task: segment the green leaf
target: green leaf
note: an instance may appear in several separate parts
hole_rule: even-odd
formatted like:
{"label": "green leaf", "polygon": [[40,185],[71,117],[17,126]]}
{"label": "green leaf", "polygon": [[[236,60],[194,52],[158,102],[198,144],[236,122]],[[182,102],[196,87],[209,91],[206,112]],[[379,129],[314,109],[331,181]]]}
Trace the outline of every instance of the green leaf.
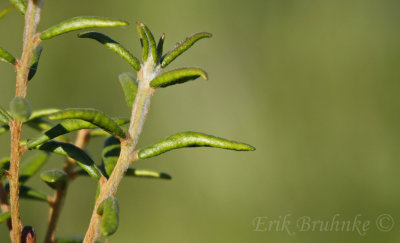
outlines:
{"label": "green leaf", "polygon": [[52,170],[43,171],[45,172],[41,173],[40,178],[44,181],[52,188],[56,190],[60,188],[65,188],[68,177],[68,176],[64,171],[57,169],[50,169]]}
{"label": "green leaf", "polygon": [[31,64],[29,73],[28,77],[28,81],[32,79],[36,73],[37,71],[38,66],[40,57],[43,49],[42,45],[39,44],[34,51]]}
{"label": "green leaf", "polygon": [[9,7],[0,11],[0,19],[2,19],[4,17],[14,9],[14,7],[12,6],[10,7]]}
{"label": "green leaf", "polygon": [[80,38],[88,38],[96,40],[117,54],[125,60],[137,71],[139,71],[141,67],[140,65],[140,61],[132,54],[125,48],[119,43],[115,41],[109,37],[101,33],[97,32],[87,32],[78,34],[79,39]]}
{"label": "green leaf", "polygon": [[8,112],[1,107],[0,108],[0,122],[5,123],[3,124],[8,125],[10,120],[12,120],[12,118],[10,114],[8,114]]}
{"label": "green leaf", "polygon": [[4,49],[0,47],[0,61],[7,62],[13,65],[14,65],[16,61],[15,57]]}
{"label": "green leaf", "polygon": [[0,168],[0,180],[2,176],[3,178],[4,174],[5,176],[7,172],[8,171],[2,168]]}
{"label": "green leaf", "polygon": [[102,153],[102,161],[104,170],[107,177],[109,177],[111,174],[118,160],[120,153],[121,146],[120,143],[119,139],[118,139],[114,137],[110,137],[105,140],[104,147]]}
{"label": "green leaf", "polygon": [[128,168],[128,169],[125,175],[128,176],[138,177],[145,178],[165,179],[172,179],[172,177],[168,174],[163,172],[159,172],[148,170],[132,168]]}
{"label": "green leaf", "polygon": [[35,149],[56,153],[62,155],[67,156],[77,161],[78,165],[82,167],[92,178],[98,179],[102,176],[99,171],[94,162],[88,154],[84,151],[72,144],[53,141],[49,141],[36,147]]}
{"label": "green leaf", "polygon": [[163,47],[165,39],[165,33],[163,33],[159,40],[157,47],[157,55],[160,60],[156,61],[159,62],[161,60],[163,52]]}
{"label": "green leaf", "polygon": [[11,212],[9,211],[10,212],[1,213],[0,216],[0,223],[2,223],[6,221],[7,219],[11,218]]}
{"label": "green leaf", "polygon": [[128,22],[120,20],[102,17],[83,16],[79,17],[75,17],[62,22],[46,30],[41,33],[40,38],[43,40],[49,39],[59,35],[73,31],[78,30],[97,27],[111,27],[124,26],[128,25]]}
{"label": "green leaf", "polygon": [[145,33],[143,27],[142,29],[139,23],[136,23],[136,27],[139,34],[142,47],[143,52],[142,53],[143,62],[146,62],[148,57],[149,49],[149,41],[146,34]]}
{"label": "green leaf", "polygon": [[212,37],[212,34],[206,32],[202,32],[200,33],[196,33],[191,36],[186,38],[185,40],[178,44],[176,46],[174,49],[170,51],[162,57],[161,63],[161,67],[164,68],[170,63],[174,60],[180,55],[186,51],[192,46],[199,40],[204,38],[208,38]]}
{"label": "green leaf", "polygon": [[[110,134],[102,129],[98,128],[94,129],[88,134],[92,137],[103,136],[109,136]],[[131,121],[130,120],[125,118],[114,118],[113,120],[120,126],[127,124]]]}
{"label": "green leaf", "polygon": [[44,164],[47,160],[49,154],[41,152],[30,157],[22,162],[20,166],[20,173],[19,180],[20,184],[23,184],[37,172]]}
{"label": "green leaf", "polygon": [[49,119],[53,120],[68,119],[79,119],[84,120],[93,124],[107,131],[112,135],[120,137],[125,138],[125,134],[121,127],[111,118],[106,115],[102,112],[94,109],[84,108],[72,108],[70,109],[66,109],[50,116],[49,115]]}
{"label": "green leaf", "polygon": [[121,85],[125,96],[125,100],[127,104],[131,109],[132,107],[137,93],[138,87],[138,85],[136,80],[132,74],[130,73],[121,73],[119,76],[119,81]]}
{"label": "green leaf", "polygon": [[184,83],[191,80],[194,80],[201,76],[202,77],[206,80],[208,80],[208,78],[207,74],[204,70],[197,68],[180,68],[163,73],[156,77],[150,82],[150,86],[153,87],[165,87],[177,84]]}
{"label": "green leaf", "polygon": [[157,54],[157,50],[156,43],[154,37],[154,36],[150,30],[145,24],[141,23],[140,26],[143,31],[145,35],[141,34],[146,37],[147,37],[147,41],[148,41],[151,52],[151,55],[153,59],[153,62],[156,63],[158,58]]}
{"label": "green leaf", "polygon": [[30,105],[27,99],[17,96],[12,99],[10,103],[10,114],[16,119],[22,121],[27,121],[29,118],[32,112],[31,106]]}
{"label": "green leaf", "polygon": [[84,239],[84,237],[77,235],[69,235],[71,236],[56,237],[56,243],[82,243]]}
{"label": "green leaf", "polygon": [[0,162],[0,168],[2,169],[9,170],[10,164],[10,157],[5,157],[1,159]]}
{"label": "green leaf", "polygon": [[0,126],[0,135],[7,132],[8,130],[9,132],[9,126],[7,125],[4,125]]}
{"label": "green leaf", "polygon": [[[36,130],[41,132],[49,130],[55,125],[52,123],[42,118],[38,118],[34,119],[29,119],[29,121],[25,124],[32,128]],[[68,142],[69,140],[68,138],[62,135],[55,138],[55,140],[64,142]]]}
{"label": "green leaf", "polygon": [[83,129],[89,129],[96,128],[98,127],[89,122],[83,120],[77,119],[67,119],[69,120],[65,120],[59,124],[58,124],[49,130],[38,136],[32,139],[29,139],[27,143],[27,147],[29,148],[33,148],[48,141],[52,139],[71,132]]}
{"label": "green leaf", "polygon": [[252,151],[256,149],[250,145],[242,143],[231,141],[221,138],[196,132],[181,132],[183,133],[178,133],[171,136],[139,151],[138,155],[140,159],[144,159],[156,156],[171,150],[187,147],[213,147],[233,150],[242,151]]}
{"label": "green leaf", "polygon": [[[48,195],[37,190],[33,188],[23,185],[22,185],[19,187],[20,191],[20,198],[36,200],[41,201],[48,202]],[[8,187],[6,188],[8,192],[9,190],[9,185],[7,185]]]}
{"label": "green leaf", "polygon": [[20,13],[24,15],[26,10],[26,5],[24,0],[10,0],[10,1]]}
{"label": "green leaf", "polygon": [[29,121],[32,120],[39,118],[45,117],[53,114],[60,111],[59,109],[51,108],[45,108],[47,109],[34,110],[31,115],[29,119]]}
{"label": "green leaf", "polygon": [[98,206],[97,213],[102,216],[100,224],[100,232],[105,236],[109,236],[116,232],[117,228],[118,228],[119,218],[119,213],[118,202],[116,198],[111,196],[107,198]]}

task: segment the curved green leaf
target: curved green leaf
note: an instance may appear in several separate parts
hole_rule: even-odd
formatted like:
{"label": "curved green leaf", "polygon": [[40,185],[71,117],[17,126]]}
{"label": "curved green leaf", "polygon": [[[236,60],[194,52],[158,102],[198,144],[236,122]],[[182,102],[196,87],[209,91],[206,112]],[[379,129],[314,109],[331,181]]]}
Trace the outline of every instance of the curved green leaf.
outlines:
{"label": "curved green leaf", "polygon": [[170,51],[162,57],[161,63],[161,67],[164,68],[165,67],[174,60],[180,55],[186,51],[192,46],[199,40],[204,38],[208,38],[212,37],[212,33],[202,32],[200,33],[196,33],[191,36],[186,38],[185,40],[178,44],[176,46],[174,49]]}
{"label": "curved green leaf", "polygon": [[30,157],[22,162],[20,166],[20,173],[19,180],[20,184],[23,184],[37,172],[44,164],[47,160],[49,154],[41,152]]}
{"label": "curved green leaf", "polygon": [[3,124],[8,125],[10,120],[12,120],[12,118],[10,114],[8,114],[8,112],[1,107],[0,108],[0,122],[5,123]]}
{"label": "curved green leaf", "polygon": [[[102,129],[98,128],[94,129],[88,134],[92,137],[105,136],[109,136],[110,134]],[[127,124],[131,121],[130,120],[125,118],[114,118],[116,119],[112,119],[120,126]]]}
{"label": "curved green leaf", "polygon": [[138,87],[138,85],[136,80],[132,74],[130,73],[121,73],[119,76],[119,81],[121,85],[125,96],[125,100],[127,104],[131,109],[132,107],[137,93]]}
{"label": "curved green leaf", "polygon": [[7,62],[13,65],[14,65],[16,61],[15,57],[4,49],[0,47],[0,61]]}
{"label": "curved green leaf", "polygon": [[144,30],[139,23],[136,23],[136,27],[139,34],[140,39],[142,47],[142,54],[143,62],[146,62],[148,57],[149,49],[149,41],[145,32],[144,31]]}
{"label": "curved green leaf", "polygon": [[100,179],[101,175],[93,160],[91,158],[86,152],[77,147],[72,144],[53,141],[49,141],[34,148],[41,150],[56,153],[62,155],[67,156],[77,161],[78,165],[82,167],[90,176],[96,179]]}
{"label": "curved green leaf", "polygon": [[80,38],[88,38],[96,40],[117,54],[125,60],[137,71],[139,71],[141,67],[140,65],[140,61],[131,53],[119,43],[115,41],[109,37],[101,33],[97,32],[87,32],[78,34],[79,39]]}
{"label": "curved green leaf", "polygon": [[124,174],[127,176],[139,177],[143,178],[147,178],[164,179],[172,179],[172,177],[168,174],[163,172],[159,172],[148,170],[132,168],[128,168],[127,172]]}
{"label": "curved green leaf", "polygon": [[77,119],[68,119],[55,126],[37,137],[28,140],[27,145],[28,148],[33,148],[39,145],[52,139],[71,132],[83,129],[89,129],[96,128],[98,127],[89,122],[83,120]]}
{"label": "curved green leaf", "polygon": [[40,38],[43,40],[49,39],[62,34],[77,30],[98,27],[111,27],[124,26],[128,25],[128,22],[120,20],[102,17],[82,16],[80,17],[75,17],[62,22],[46,30],[41,33]]}
{"label": "curved green leaf", "polygon": [[[27,123],[25,124],[32,128],[36,130],[41,132],[49,130],[55,125],[52,123],[42,118],[38,118],[34,119],[29,119]],[[64,142],[68,142],[69,140],[68,138],[62,135],[57,137],[56,136],[55,140]]]}
{"label": "curved green leaf", "polygon": [[165,87],[169,86],[186,82],[192,80],[194,80],[201,76],[202,77],[206,80],[208,80],[208,78],[207,74],[204,70],[197,68],[180,68],[163,73],[156,77],[150,82],[150,86],[153,87]]}
{"label": "curved green leaf", "polygon": [[163,51],[163,47],[165,39],[165,33],[163,33],[159,40],[158,44],[157,45],[157,55],[159,59],[158,61],[160,61],[162,57]]}
{"label": "curved green leaf", "polygon": [[20,13],[24,15],[26,10],[26,5],[24,0],[10,0],[10,1]]}
{"label": "curved green leaf", "polygon": [[181,132],[183,133],[178,133],[171,136],[139,151],[138,155],[140,159],[144,159],[156,156],[171,150],[187,147],[213,147],[233,150],[242,151],[252,151],[256,149],[250,145],[242,143],[231,141],[221,138],[201,133],[195,132]]}
{"label": "curved green leaf", "polygon": [[0,126],[0,135],[7,132],[8,130],[9,132],[9,126],[7,125],[4,125]]}
{"label": "curved green leaf", "polygon": [[42,45],[39,44],[34,51],[30,68],[28,77],[28,81],[32,79],[36,73],[37,71],[38,66],[40,57],[43,49]]}
{"label": "curved green leaf", "polygon": [[11,212],[9,211],[10,212],[1,213],[0,216],[0,223],[2,223],[6,221],[7,219],[11,218]]}
{"label": "curved green leaf", "polygon": [[151,55],[153,59],[153,62],[156,63],[158,58],[157,53],[157,48],[156,43],[154,37],[154,36],[148,27],[143,23],[141,23],[140,26],[144,33],[147,38],[149,45],[149,47],[151,51]]}
{"label": "curved green leaf", "polygon": [[118,202],[116,198],[111,196],[111,197],[106,198],[99,206],[97,210],[97,213],[102,216],[100,224],[100,231],[102,235],[107,236],[111,235],[116,232],[119,222],[119,213]]}
{"label": "curved green leaf", "polygon": [[66,109],[50,116],[49,115],[49,119],[53,120],[68,119],[79,119],[84,120],[93,124],[107,131],[112,135],[124,138],[125,134],[121,127],[111,118],[106,115],[102,112],[94,109],[85,108],[78,108],[74,109],[72,108],[70,109]]}
{"label": "curved green leaf", "polygon": [[57,169],[50,169],[52,170],[43,171],[45,172],[41,173],[40,178],[45,182],[52,188],[56,190],[60,188],[65,188],[68,177],[68,176],[64,171]]}
{"label": "curved green leaf", "polygon": [[119,139],[118,139],[114,137],[110,137],[105,140],[104,147],[102,153],[102,161],[104,170],[107,177],[109,177],[111,174],[118,160],[120,153],[121,146],[120,143]]}
{"label": "curved green leaf", "polygon": [[12,6],[9,7],[0,11],[0,19],[2,19],[4,17],[14,9],[14,7]]}
{"label": "curved green leaf", "polygon": [[56,237],[56,243],[82,243],[84,239],[84,237],[77,235],[72,235],[70,236]]}
{"label": "curved green leaf", "polygon": [[27,121],[29,118],[32,112],[32,110],[28,100],[22,97],[17,96],[12,99],[10,103],[10,112],[11,116],[18,120],[23,121]]}
{"label": "curved green leaf", "polygon": [[60,109],[52,108],[45,108],[47,109],[34,110],[31,115],[29,119],[29,121],[32,120],[39,118],[48,116],[60,111]]}

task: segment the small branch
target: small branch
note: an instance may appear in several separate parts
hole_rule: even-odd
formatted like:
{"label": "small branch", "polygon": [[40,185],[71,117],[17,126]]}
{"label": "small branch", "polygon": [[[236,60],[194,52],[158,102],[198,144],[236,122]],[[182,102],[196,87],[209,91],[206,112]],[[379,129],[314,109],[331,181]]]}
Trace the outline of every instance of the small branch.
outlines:
{"label": "small branch", "polygon": [[[73,170],[76,164],[74,160],[67,158],[64,163],[64,170],[68,175],[68,179],[64,187],[57,190],[54,196],[51,200],[49,214],[49,221],[47,230],[44,242],[47,243],[51,243],[55,242],[55,234],[59,218],[65,199],[70,181],[73,180]],[[89,137],[90,129],[83,129],[79,130],[76,138],[75,145],[76,146],[82,149],[86,148],[90,140],[90,135]]]}
{"label": "small branch", "polygon": [[[27,84],[30,66],[32,59],[34,50],[40,41],[35,35],[37,26],[40,20],[40,13],[44,0],[29,0],[28,3],[25,15],[25,22],[23,38],[23,50],[21,59],[18,62],[16,66],[17,75],[16,80],[16,91],[15,96],[26,97],[27,93]],[[10,170],[9,182],[10,186],[11,221],[12,223],[12,241],[15,243],[21,243],[21,234],[22,224],[20,219],[19,204],[19,165],[22,153],[19,145],[22,126],[22,122],[14,120],[9,123],[11,134],[11,147]]]}

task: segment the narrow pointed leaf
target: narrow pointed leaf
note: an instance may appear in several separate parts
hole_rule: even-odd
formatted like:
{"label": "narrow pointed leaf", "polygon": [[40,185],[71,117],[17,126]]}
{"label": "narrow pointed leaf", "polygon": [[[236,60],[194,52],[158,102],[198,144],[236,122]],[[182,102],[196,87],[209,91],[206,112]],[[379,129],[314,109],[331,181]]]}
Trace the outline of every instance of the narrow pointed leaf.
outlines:
{"label": "narrow pointed leaf", "polygon": [[90,176],[96,179],[100,179],[101,175],[93,160],[91,158],[86,152],[75,146],[71,144],[53,141],[49,141],[36,147],[36,149],[56,153],[62,155],[67,156],[77,161],[78,165],[82,167]]}
{"label": "narrow pointed leaf", "polygon": [[157,55],[157,48],[156,43],[154,37],[154,36],[150,30],[145,24],[141,23],[140,26],[144,33],[147,38],[149,45],[150,50],[149,50],[151,55],[153,59],[153,62],[156,63],[158,58]]}
{"label": "narrow pointed leaf", "polygon": [[160,61],[163,53],[163,47],[165,39],[165,33],[163,33],[159,40],[157,47],[157,55],[160,60],[157,61]]}
{"label": "narrow pointed leaf", "polygon": [[[91,137],[105,136],[109,136],[110,134],[104,130],[99,128],[95,128],[97,129],[94,129],[89,133]],[[131,121],[129,119],[123,118],[114,118],[113,120],[120,126],[122,126],[127,124]]]}
{"label": "narrow pointed leaf", "polygon": [[[38,131],[43,132],[51,129],[51,128],[55,125],[50,122],[42,118],[38,118],[34,119],[29,119],[29,121],[25,124],[32,128]],[[69,139],[63,135],[62,135],[55,138],[54,138],[56,141],[67,142],[69,141]]]}
{"label": "narrow pointed leaf", "polygon": [[43,152],[40,152],[25,160],[21,163],[20,168],[20,172],[19,181],[22,185],[23,184],[37,172],[44,164],[47,160],[48,156],[48,154]]}
{"label": "narrow pointed leaf", "polygon": [[[48,202],[48,195],[33,188],[23,185],[22,184],[19,188],[20,190],[20,194],[19,192],[20,198],[36,200],[41,201]],[[7,184],[6,189],[9,193],[9,185],[8,186]]]}
{"label": "narrow pointed leaf", "polygon": [[149,51],[149,42],[147,37],[145,33],[143,27],[142,29],[139,23],[136,23],[136,25],[140,38],[142,46],[142,56],[143,62],[146,62],[148,57]]}
{"label": "narrow pointed leaf", "polygon": [[91,129],[96,128],[98,127],[89,122],[83,120],[77,119],[67,119],[69,120],[65,120],[59,124],[35,138],[28,140],[27,145],[28,148],[33,148],[48,141],[52,139],[71,132],[83,129]]}
{"label": "narrow pointed leaf", "polygon": [[118,160],[120,153],[121,146],[120,143],[119,139],[118,139],[114,137],[110,137],[105,140],[104,147],[102,153],[102,159],[103,167],[107,177],[109,177],[111,174]]}
{"label": "narrow pointed leaf", "polygon": [[102,235],[107,236],[111,235],[116,232],[119,222],[119,213],[118,202],[116,198],[114,197],[108,197],[100,204],[98,208],[97,213],[102,216],[100,224],[100,231]]}
{"label": "narrow pointed leaf", "polygon": [[163,172],[159,172],[148,170],[132,168],[128,168],[128,169],[125,175],[128,176],[138,177],[145,178],[165,179],[172,179],[172,177],[168,174]]}
{"label": "narrow pointed leaf", "polygon": [[29,71],[28,80],[31,80],[34,76],[36,74],[39,62],[40,57],[43,49],[42,45],[39,44],[34,51],[33,55],[32,60],[31,66]]}
{"label": "narrow pointed leaf", "polygon": [[102,17],[83,16],[81,17],[75,17],[62,22],[46,30],[41,33],[40,38],[43,40],[49,39],[59,35],[73,31],[78,30],[97,27],[110,27],[125,26],[129,24],[125,21]]}
{"label": "narrow pointed leaf", "polygon": [[10,1],[20,13],[24,15],[26,10],[26,5],[24,0],[10,0]]}
{"label": "narrow pointed leaf", "polygon": [[70,236],[56,237],[56,243],[82,243],[84,239],[84,237],[77,235],[72,235]]}
{"label": "narrow pointed leaf", "polygon": [[169,86],[186,82],[192,80],[194,80],[201,76],[202,77],[206,80],[208,80],[208,78],[207,74],[204,70],[197,68],[180,68],[163,73],[158,76],[151,81],[150,84],[151,87],[165,87]]}
{"label": "narrow pointed leaf", "polygon": [[11,212],[9,211],[10,212],[1,213],[0,216],[0,223],[2,223],[6,221],[7,219],[11,218]]}
{"label": "narrow pointed leaf", "polygon": [[144,159],[156,156],[171,150],[187,147],[213,147],[241,151],[251,151],[256,149],[250,145],[242,143],[232,141],[217,137],[196,132],[183,132],[172,135],[150,146],[140,150],[138,155],[140,159]]}
{"label": "narrow pointed leaf", "polygon": [[8,125],[10,120],[12,120],[12,118],[10,114],[8,114],[8,112],[2,108],[0,106],[0,122],[4,123],[4,124]]}
{"label": "narrow pointed leaf", "polygon": [[39,118],[48,116],[60,111],[59,109],[51,108],[45,108],[47,109],[34,110],[31,115],[29,119],[29,121],[32,120]]}
{"label": "narrow pointed leaf", "polygon": [[162,60],[161,61],[161,67],[163,68],[165,67],[174,60],[180,55],[186,51],[192,46],[199,40],[204,38],[208,38],[212,37],[212,34],[205,32],[200,32],[202,33],[198,33],[191,35],[193,36],[188,37],[183,41],[181,43],[177,44],[175,48],[163,56]]}
{"label": "narrow pointed leaf", "polygon": [[111,118],[106,115],[102,112],[94,109],[86,109],[82,108],[82,109],[77,108],[75,109],[71,109],[66,109],[50,116],[49,115],[49,119],[53,120],[68,119],[79,119],[84,120],[93,124],[107,131],[112,135],[124,138],[125,134],[121,127]]}
{"label": "narrow pointed leaf", "polygon": [[12,5],[11,7],[9,7],[0,11],[0,19],[1,19],[11,12],[14,8]]}
{"label": "narrow pointed leaf", "polygon": [[109,37],[101,33],[97,32],[86,32],[84,33],[78,34],[79,39],[80,38],[88,38],[96,40],[117,54],[130,64],[136,71],[139,71],[141,67],[140,65],[140,61],[131,53],[119,43],[115,41]]}
{"label": "narrow pointed leaf", "polygon": [[7,62],[13,65],[14,65],[16,60],[15,57],[4,49],[0,47],[0,61]]}
{"label": "narrow pointed leaf", "polygon": [[138,85],[136,80],[132,74],[130,73],[121,73],[119,76],[119,81],[121,85],[125,96],[125,100],[127,104],[131,109],[132,107],[137,93],[138,87]]}
{"label": "narrow pointed leaf", "polygon": [[9,126],[7,125],[4,125],[0,126],[0,135],[7,132],[8,130],[9,132]]}
{"label": "narrow pointed leaf", "polygon": [[52,169],[50,170],[44,171],[40,176],[41,179],[52,188],[56,190],[60,188],[65,188],[66,183],[68,178],[68,176],[64,171],[56,169]]}

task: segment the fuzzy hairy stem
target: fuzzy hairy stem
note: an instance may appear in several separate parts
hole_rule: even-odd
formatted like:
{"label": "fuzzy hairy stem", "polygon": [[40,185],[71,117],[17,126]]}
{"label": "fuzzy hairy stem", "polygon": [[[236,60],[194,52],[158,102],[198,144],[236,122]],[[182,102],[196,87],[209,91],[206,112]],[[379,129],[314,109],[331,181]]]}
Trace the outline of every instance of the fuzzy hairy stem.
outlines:
{"label": "fuzzy hairy stem", "polygon": [[[73,159],[67,158],[64,163],[64,170],[67,174],[69,178],[65,183],[65,187],[57,189],[55,194],[51,201],[51,206],[49,212],[49,221],[47,230],[44,242],[47,243],[51,243],[55,242],[55,234],[59,218],[67,193],[69,184],[71,180],[74,180],[71,176],[75,167],[76,163]],[[85,129],[79,130],[74,145],[82,149],[86,148],[89,142],[90,138],[89,134],[91,130]]]}
{"label": "fuzzy hairy stem", "polygon": [[[16,62],[15,67],[17,72],[16,79],[16,89],[15,96],[26,97],[27,93],[27,85],[29,72],[34,50],[40,41],[36,34],[36,29],[40,19],[40,13],[44,0],[29,0],[28,3],[25,15],[25,22],[23,38],[23,51],[21,59]],[[19,166],[22,153],[19,145],[22,126],[22,122],[20,121],[14,120],[10,122],[11,140],[11,152],[9,177],[10,191],[10,196],[12,231],[12,242],[17,243],[21,243],[21,234],[22,224],[20,219],[19,204]]]}
{"label": "fuzzy hairy stem", "polygon": [[110,196],[114,196],[123,177],[130,164],[138,159],[135,149],[139,139],[150,105],[151,98],[155,90],[148,85],[154,75],[153,64],[150,60],[142,68],[138,73],[139,87],[132,110],[131,120],[127,138],[121,140],[121,150],[119,158],[113,171],[108,180],[100,183],[100,193],[96,201],[89,226],[85,236],[84,243],[94,243],[99,237],[99,228],[101,216],[97,214],[97,208],[103,200]]}

